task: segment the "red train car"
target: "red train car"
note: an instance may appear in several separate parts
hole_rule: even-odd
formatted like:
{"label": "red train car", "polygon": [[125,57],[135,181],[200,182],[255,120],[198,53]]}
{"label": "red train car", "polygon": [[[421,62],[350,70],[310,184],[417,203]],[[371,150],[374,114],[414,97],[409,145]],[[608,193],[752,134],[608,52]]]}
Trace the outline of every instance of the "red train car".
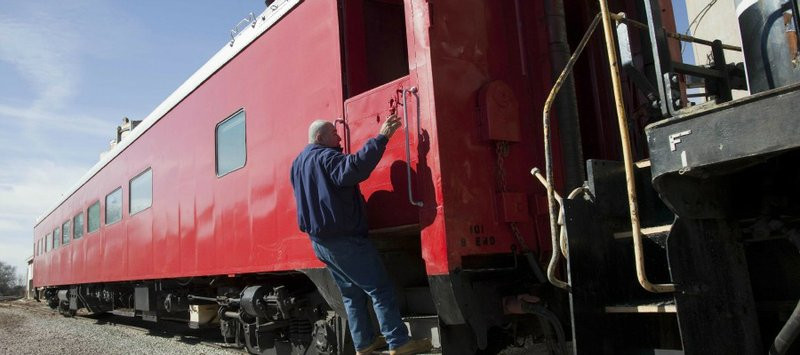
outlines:
{"label": "red train car", "polygon": [[277,0],[266,9],[113,148],[62,200],[39,219],[34,229],[34,284],[44,299],[67,315],[82,307],[97,313],[126,308],[149,320],[183,315],[195,326],[218,322],[224,336],[245,345],[252,353],[351,353],[341,299],[328,273],[312,253],[308,237],[298,230],[289,176],[290,164],[306,143],[307,127],[315,119],[335,120],[347,152],[357,150],[393,111],[404,117],[405,129],[392,138],[380,164],[361,188],[369,205],[371,233],[397,286],[413,336],[434,336],[434,344],[445,352],[463,354],[491,345],[490,328],[521,320],[503,314],[502,299],[532,292],[543,281],[535,276],[550,250],[545,192],[527,171],[543,164],[538,116],[551,82],[547,30],[542,2],[516,1],[332,0]]}

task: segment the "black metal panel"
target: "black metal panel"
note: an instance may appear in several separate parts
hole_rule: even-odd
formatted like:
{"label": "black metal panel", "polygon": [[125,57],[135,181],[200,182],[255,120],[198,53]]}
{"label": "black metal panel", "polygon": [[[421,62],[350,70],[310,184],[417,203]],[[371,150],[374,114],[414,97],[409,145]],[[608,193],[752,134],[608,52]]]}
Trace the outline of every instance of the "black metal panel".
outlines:
{"label": "black metal panel", "polygon": [[446,354],[466,354],[473,353],[478,348],[485,348],[487,343],[487,325],[480,312],[480,305],[475,302],[473,293],[465,286],[464,275],[458,272],[445,275],[429,275],[430,290],[433,297],[440,320],[440,332],[442,347]]}
{"label": "black metal panel", "polygon": [[669,262],[673,280],[678,287],[675,297],[679,324],[685,354],[763,354],[759,327],[746,259],[743,246],[739,240],[740,232],[736,222],[718,219],[696,220],[678,219],[673,226],[668,243]]}
{"label": "black metal panel", "polygon": [[156,311],[156,298],[154,290],[152,287],[144,286],[136,286],[134,292],[134,309],[138,311]]}
{"label": "black metal panel", "polygon": [[315,285],[322,296],[331,308],[341,317],[347,320],[347,315],[344,307],[342,295],[329,270],[325,268],[321,268],[317,269],[303,269],[299,271],[305,274]]}
{"label": "black metal panel", "polygon": [[[625,172],[623,163],[617,161],[595,160],[587,160],[587,166],[588,186],[594,198],[596,210],[608,218],[603,222],[610,228],[609,232],[619,232],[630,230],[629,208],[628,204]],[[651,227],[660,225],[671,224],[673,217],[672,212],[665,207],[651,184],[650,169],[636,169],[635,179],[640,215],[640,221],[643,227]]]}
{"label": "black metal panel", "polygon": [[691,175],[704,175],[713,173],[699,168],[719,163],[749,158],[756,158],[778,152],[800,147],[800,121],[797,116],[800,111],[800,84],[755,95],[720,105],[710,110],[679,116],[649,125],[646,129],[652,167],[653,181],[665,174],[678,172]]}
{"label": "black metal panel", "polygon": [[755,2],[751,2],[744,0],[736,0],[737,13],[742,42],[743,52],[747,69],[751,92],[760,92],[800,81],[800,73],[792,61],[794,55],[790,52],[783,17],[784,11],[791,10],[790,4],[781,5],[782,1],[776,0],[763,0]]}
{"label": "black metal panel", "polygon": [[572,287],[570,298],[573,349],[575,354],[587,354],[600,353],[599,345],[603,344],[607,327],[603,324],[604,307],[608,300],[607,290],[612,268],[609,258],[614,241],[603,230],[596,208],[590,202],[565,199],[564,204],[566,220],[566,226],[569,238],[569,269]]}

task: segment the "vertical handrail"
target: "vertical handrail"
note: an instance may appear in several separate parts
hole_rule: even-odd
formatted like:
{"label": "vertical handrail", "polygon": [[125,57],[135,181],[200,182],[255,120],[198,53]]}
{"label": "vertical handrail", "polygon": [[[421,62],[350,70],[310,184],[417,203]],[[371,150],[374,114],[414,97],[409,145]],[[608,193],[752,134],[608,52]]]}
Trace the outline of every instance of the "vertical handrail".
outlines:
{"label": "vertical handrail", "polygon": [[419,115],[419,106],[420,102],[416,87],[411,87],[409,88],[403,88],[402,93],[402,100],[405,129],[405,144],[407,168],[407,176],[408,194],[409,202],[413,205],[420,207],[424,205],[422,201],[417,201],[413,198],[412,189],[410,144],[409,133],[408,114],[406,93],[409,92],[413,94],[416,98],[417,114],[417,132],[419,135],[419,124],[420,120]]}
{"label": "vertical handrail", "polygon": [[[599,14],[596,15],[575,51],[558,77],[545,102],[543,110],[543,128],[545,155],[546,178],[542,182],[547,191],[548,211],[550,222],[552,252],[547,271],[548,280],[555,286],[569,291],[570,287],[568,283],[558,279],[555,274],[555,270],[559,259],[559,254],[564,253],[559,251],[559,240],[558,223],[555,210],[557,199],[553,184],[554,178],[552,158],[551,136],[550,125],[550,114],[551,108],[557,94],[568,76],[571,72],[577,59],[580,55],[594,32],[599,22]],[[534,168],[531,172],[533,175],[538,177],[538,168]]]}
{"label": "vertical handrail", "polygon": [[649,281],[646,275],[642,245],[642,238],[640,226],[635,183],[633,162],[629,134],[627,127],[627,120],[622,93],[618,62],[616,52],[616,45],[611,26],[611,15],[608,8],[607,0],[598,0],[600,5],[607,52],[617,115],[623,154],[631,224],[633,239],[637,277],[640,284],[645,290],[656,293],[675,292],[675,284],[654,284]]}
{"label": "vertical handrail", "polygon": [[343,151],[347,154],[351,153],[350,152],[349,136],[348,131],[346,120],[342,118],[337,118],[334,122],[334,127],[341,123],[343,128],[342,132],[343,146]]}

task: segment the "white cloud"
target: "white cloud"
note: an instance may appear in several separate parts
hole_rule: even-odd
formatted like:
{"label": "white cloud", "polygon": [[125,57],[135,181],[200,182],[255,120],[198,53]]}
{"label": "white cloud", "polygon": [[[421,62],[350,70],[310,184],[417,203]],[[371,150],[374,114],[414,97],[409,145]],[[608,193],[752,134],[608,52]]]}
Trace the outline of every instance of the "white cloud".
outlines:
{"label": "white cloud", "polygon": [[6,117],[12,120],[25,123],[26,126],[35,128],[37,130],[47,130],[51,129],[56,130],[61,133],[80,133],[86,136],[94,136],[84,138],[110,138],[116,123],[111,121],[83,114],[67,114],[40,108],[32,108],[28,109],[0,104],[0,117]]}
{"label": "white cloud", "polygon": [[[5,170],[0,173],[0,199],[0,221],[6,221],[8,217],[13,216],[17,217],[22,216],[33,217],[29,219],[30,229],[36,217],[57,201],[61,195],[76,183],[90,167],[72,165],[46,160],[36,160],[32,161],[12,161],[8,163],[18,168],[11,170]],[[6,231],[0,223],[0,234]]]}
{"label": "white cloud", "polygon": [[5,169],[0,172],[0,261],[8,262],[17,267],[18,271],[25,271],[25,259],[32,254],[33,229],[36,219],[48,209],[54,205],[69,188],[73,186],[90,167],[72,165],[46,160],[25,161],[27,162],[15,161],[9,163],[17,169]]}
{"label": "white cloud", "polygon": [[40,21],[21,20],[0,16],[0,60],[12,64],[24,79],[30,83],[38,94],[37,100],[33,103],[33,107],[59,107],[73,95],[77,86],[79,65],[76,60],[76,55],[79,51],[79,37],[73,31],[64,28],[57,22],[53,22],[45,18],[44,24]]}
{"label": "white cloud", "polygon": [[25,275],[27,264],[26,259],[32,255],[32,238],[29,243],[19,244],[11,244],[0,241],[0,261],[11,265],[15,267],[18,274]]}

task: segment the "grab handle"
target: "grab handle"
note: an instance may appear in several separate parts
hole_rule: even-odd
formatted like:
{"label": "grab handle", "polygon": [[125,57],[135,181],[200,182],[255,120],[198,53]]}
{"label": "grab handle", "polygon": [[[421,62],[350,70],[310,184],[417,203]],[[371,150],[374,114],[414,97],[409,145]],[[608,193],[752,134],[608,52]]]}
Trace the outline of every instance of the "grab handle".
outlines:
{"label": "grab handle", "polygon": [[417,116],[417,133],[419,137],[419,124],[420,120],[419,113],[420,100],[417,93],[418,91],[416,87],[412,87],[408,88],[403,88],[402,92],[403,112],[405,131],[405,147],[406,151],[407,173],[408,194],[409,202],[413,205],[420,207],[424,206],[422,201],[416,201],[413,197],[412,191],[411,170],[410,142],[409,135],[408,114],[406,93],[409,92],[413,94],[416,98]]}
{"label": "grab handle", "polygon": [[346,121],[342,118],[337,118],[334,123],[334,125],[335,129],[337,125],[341,123],[342,125],[342,130],[343,148],[344,146],[343,151],[348,154],[350,153],[349,138],[349,134],[347,125]]}

